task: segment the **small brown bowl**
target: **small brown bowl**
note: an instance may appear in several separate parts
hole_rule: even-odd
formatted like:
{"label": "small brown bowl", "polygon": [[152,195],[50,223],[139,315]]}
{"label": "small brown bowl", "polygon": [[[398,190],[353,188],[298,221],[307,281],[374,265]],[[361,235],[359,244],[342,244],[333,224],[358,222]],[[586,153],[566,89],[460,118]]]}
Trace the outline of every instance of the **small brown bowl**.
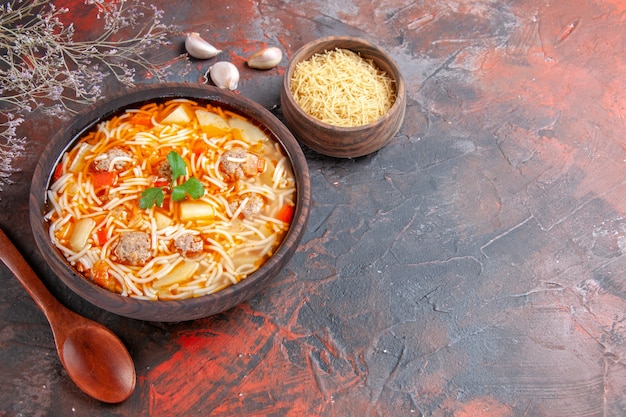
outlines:
{"label": "small brown bowl", "polygon": [[[391,141],[402,125],[404,118],[406,106],[405,84],[399,68],[390,55],[371,43],[361,39],[352,37],[327,37],[310,42],[296,52],[291,61],[284,77],[281,89],[281,105],[286,123],[298,140],[310,148],[324,155],[342,158],[353,158],[366,155],[378,150]],[[375,122],[355,127],[347,127],[335,126],[321,121],[307,113],[298,105],[291,92],[291,79],[298,63],[307,60],[317,53],[322,54],[337,48],[349,50],[358,53],[365,59],[372,59],[376,65],[395,81],[396,95],[395,102],[387,113]]]}
{"label": "small brown bowl", "polygon": [[[206,317],[229,309],[259,293],[266,285],[287,263],[295,252],[305,231],[310,205],[310,178],[306,160],[298,143],[287,128],[272,114],[257,103],[228,91],[209,86],[169,83],[139,87],[107,100],[101,101],[78,114],[66,128],[58,132],[47,144],[36,166],[31,185],[29,207],[30,222],[38,248],[48,264],[61,281],[77,294],[98,307],[119,315],[142,320],[160,322],[176,322]],[[120,295],[97,286],[77,273],[51,241],[48,232],[48,225],[43,216],[47,209],[46,191],[49,187],[54,169],[63,153],[69,148],[87,131],[94,127],[97,123],[123,111],[156,100],[174,98],[187,98],[200,103],[209,103],[245,116],[260,127],[283,148],[292,165],[296,183],[296,204],[291,225],[281,244],[270,258],[256,271],[240,282],[215,293],[179,300],[144,300]]]}

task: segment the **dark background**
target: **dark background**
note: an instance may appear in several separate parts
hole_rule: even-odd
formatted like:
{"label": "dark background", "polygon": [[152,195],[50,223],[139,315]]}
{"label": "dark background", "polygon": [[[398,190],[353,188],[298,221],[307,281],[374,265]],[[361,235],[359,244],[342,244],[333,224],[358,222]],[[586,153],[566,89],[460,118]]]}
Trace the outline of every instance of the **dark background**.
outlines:
{"label": "dark background", "polygon": [[[192,322],[166,324],[135,321],[104,312],[79,299],[50,274],[36,248],[28,221],[28,189],[34,166],[46,140],[65,123],[34,111],[19,132],[29,140],[25,152],[13,162],[20,169],[0,196],[0,224],[58,299],[69,307],[112,328],[126,344],[137,365],[138,381],[133,396],[121,405],[105,405],[87,397],[72,384],[59,363],[47,321],[8,270],[0,266],[0,416],[486,416],[626,416],[626,255],[626,140],[624,135],[626,104],[626,6],[622,1],[576,0],[566,2],[524,1],[239,1],[228,2],[155,1],[166,23],[179,27],[170,47],[154,51],[155,57],[173,60],[167,80],[200,83],[210,63],[180,58],[184,32],[195,31],[226,52],[219,56],[241,68],[240,94],[257,101],[281,118],[279,88],[289,57],[309,40],[328,35],[354,35],[373,41],[392,55],[406,77],[408,106],[404,126],[391,143],[373,155],[351,160],[327,158],[305,148],[311,173],[313,202],[308,229],[294,258],[260,295],[227,312]],[[271,44],[286,52],[280,67],[262,73],[245,67],[245,56]],[[71,14],[81,37],[90,37],[94,14]],[[103,92],[104,96],[124,88],[111,81]],[[146,74],[138,74],[137,82],[156,82]]]}

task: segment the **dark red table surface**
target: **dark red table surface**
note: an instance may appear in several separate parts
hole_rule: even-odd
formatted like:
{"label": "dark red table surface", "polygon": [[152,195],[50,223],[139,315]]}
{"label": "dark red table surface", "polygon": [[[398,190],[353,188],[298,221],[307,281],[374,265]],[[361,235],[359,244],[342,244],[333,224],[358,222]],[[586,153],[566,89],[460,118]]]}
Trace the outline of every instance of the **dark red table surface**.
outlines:
{"label": "dark red table surface", "polygon": [[[46,138],[63,126],[63,121],[33,113],[19,132],[28,138],[27,151],[13,162],[20,168],[0,196],[0,224],[55,295],[68,307],[111,328],[124,341],[136,363],[138,378],[135,393],[120,405],[107,405],[91,399],[75,388],[60,365],[47,321],[6,267],[0,265],[0,415],[5,416],[556,416],[626,416],[626,4],[620,0],[524,1],[276,1],[177,2],[161,0],[153,3],[164,12],[163,20],[185,31],[196,31],[227,51],[222,58],[243,67],[245,56],[258,47],[278,45],[287,55],[278,68],[264,72],[242,69],[239,94],[256,100],[280,118],[279,87],[289,58],[305,43],[321,36],[350,35],[366,38],[387,50],[400,65],[407,84],[408,104],[404,126],[391,143],[373,155],[351,160],[332,159],[304,149],[311,170],[313,203],[308,229],[294,258],[261,294],[232,310],[201,320],[168,324],[137,321],[107,313],[81,300],[51,275],[34,243],[28,221],[28,190],[32,173]],[[168,81],[201,82],[209,63],[183,59],[173,63]],[[180,53],[183,37],[174,37],[172,46],[157,53],[171,60]],[[89,31],[87,18],[74,15],[79,31]],[[112,82],[105,94],[121,89]]]}

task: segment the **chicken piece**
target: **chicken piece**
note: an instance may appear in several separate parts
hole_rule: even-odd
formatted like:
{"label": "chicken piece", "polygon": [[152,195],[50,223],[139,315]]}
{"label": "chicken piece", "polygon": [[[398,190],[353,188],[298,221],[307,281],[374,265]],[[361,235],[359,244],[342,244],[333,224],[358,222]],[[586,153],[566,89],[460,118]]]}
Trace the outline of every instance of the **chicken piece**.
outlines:
{"label": "chicken piece", "polygon": [[172,170],[171,166],[167,160],[162,160],[157,167],[157,174],[161,179],[166,180],[171,180],[172,174]]}
{"label": "chicken piece", "polygon": [[203,251],[203,239],[199,236],[188,233],[182,235],[175,239],[174,245],[178,252],[184,257],[194,257],[200,255]]}
{"label": "chicken piece", "polygon": [[91,277],[93,282],[97,285],[110,291],[117,292],[116,290],[117,280],[109,274],[109,267],[106,261],[102,260],[97,260],[94,264],[91,269]]}
{"label": "chicken piece", "polygon": [[145,265],[148,260],[152,257],[151,246],[151,239],[149,233],[138,231],[122,233],[116,246],[114,252],[120,262],[127,265],[138,266]]}
{"label": "chicken piece", "polygon": [[219,163],[219,167],[220,171],[228,181],[233,181],[245,179],[256,175],[264,171],[265,167],[265,160],[257,155],[246,150],[240,147],[235,147],[225,152],[221,157]]}
{"label": "chicken piece", "polygon": [[265,203],[264,198],[257,194],[250,194],[245,196],[240,197],[236,200],[229,203],[229,207],[233,213],[237,211],[244,202],[245,200],[245,204],[240,212],[246,219],[259,213],[260,213]]}
{"label": "chicken piece", "polygon": [[95,170],[99,172],[116,171],[124,170],[132,161],[131,154],[118,147],[115,147],[99,155],[94,159],[93,166]]}

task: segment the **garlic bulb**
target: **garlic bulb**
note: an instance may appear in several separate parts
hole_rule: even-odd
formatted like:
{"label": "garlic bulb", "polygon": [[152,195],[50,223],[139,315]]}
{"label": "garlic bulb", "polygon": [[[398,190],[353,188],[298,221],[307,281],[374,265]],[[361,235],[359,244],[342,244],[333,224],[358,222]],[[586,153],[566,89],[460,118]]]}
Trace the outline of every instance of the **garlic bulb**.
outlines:
{"label": "garlic bulb", "polygon": [[239,72],[235,65],[229,62],[221,61],[216,63],[208,69],[208,73],[211,79],[216,86],[220,88],[227,88],[231,90],[235,90],[237,88],[239,79]]}
{"label": "garlic bulb", "polygon": [[249,67],[259,69],[270,69],[275,67],[279,64],[282,59],[282,52],[279,48],[275,47],[268,47],[257,52],[253,54],[248,58],[247,62]]}
{"label": "garlic bulb", "polygon": [[185,48],[190,56],[199,59],[208,59],[214,57],[222,51],[217,49],[211,44],[202,38],[201,38],[199,34],[195,32],[192,32],[187,34],[185,42]]}

